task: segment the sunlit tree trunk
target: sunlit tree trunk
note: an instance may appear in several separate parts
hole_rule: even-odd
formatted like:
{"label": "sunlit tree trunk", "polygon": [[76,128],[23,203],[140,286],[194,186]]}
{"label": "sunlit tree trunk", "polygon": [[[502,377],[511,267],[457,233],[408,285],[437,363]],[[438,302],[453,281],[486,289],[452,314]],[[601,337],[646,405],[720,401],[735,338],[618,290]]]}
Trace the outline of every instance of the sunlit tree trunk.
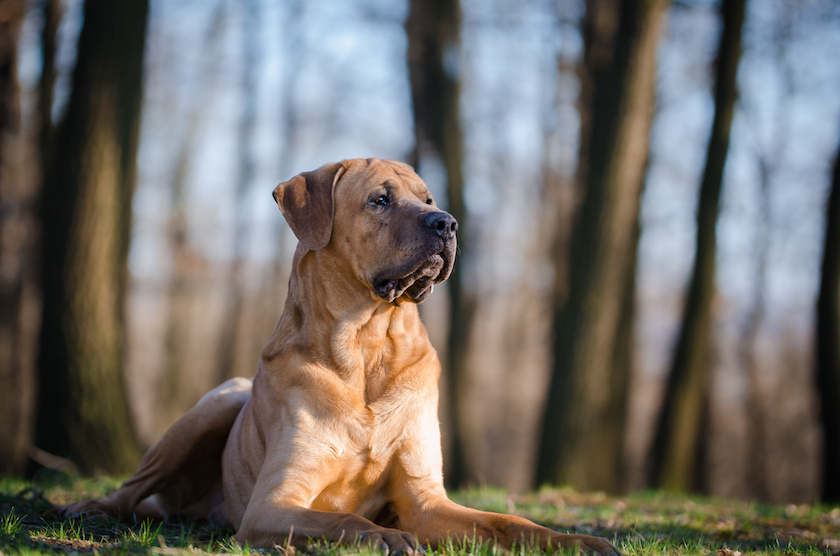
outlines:
{"label": "sunlit tree trunk", "polygon": [[[771,208],[770,190],[771,174],[766,158],[758,160],[759,170],[760,198],[759,203],[762,222],[756,238],[756,269],[753,288],[754,294],[752,305],[747,312],[742,329],[738,349],[740,361],[745,373],[748,385],[747,408],[747,416],[749,431],[747,441],[749,454],[764,454],[767,450],[766,427],[766,411],[761,389],[762,375],[761,363],[757,357],[758,339],[765,317],[768,257],[769,253]],[[748,464],[747,488],[750,495],[762,500],[768,500],[770,492],[768,488],[766,468],[767,462],[765,457],[750,457]]]}
{"label": "sunlit tree trunk", "polygon": [[123,378],[124,310],[128,250],[140,115],[143,58],[148,0],[87,0],[71,91],[65,115],[55,132],[49,166],[45,176],[42,202],[44,299],[39,362],[39,403],[36,438],[39,447],[57,455],[71,456],[84,472],[124,473],[136,465],[139,453]]}
{"label": "sunlit tree trunk", "polygon": [[[759,341],[767,318],[769,268],[773,230],[773,180],[785,158],[784,154],[789,148],[793,133],[793,121],[796,117],[788,108],[798,82],[794,69],[797,60],[788,55],[793,33],[793,19],[798,6],[792,4],[779,7],[778,21],[774,25],[773,40],[769,48],[772,52],[774,63],[778,66],[782,92],[774,96],[773,117],[776,121],[771,134],[763,141],[756,143],[756,159],[759,188],[757,206],[759,219],[754,238],[755,268],[752,300],[741,329],[738,350],[740,362],[747,380],[748,395],[746,401],[748,431],[746,449],[749,454],[764,454],[770,449],[772,436],[768,420],[772,413],[763,384],[768,376],[766,364],[761,361]],[[778,498],[783,489],[772,488],[772,482],[768,480],[769,470],[776,464],[771,457],[750,457],[747,466],[746,490],[753,497],[770,502],[783,500]],[[745,114],[750,120],[746,125],[751,128],[760,116],[748,107]]]}
{"label": "sunlit tree trunk", "polygon": [[709,356],[713,348],[711,325],[712,304],[715,288],[716,227],[724,169],[729,143],[731,125],[737,93],[736,78],[741,52],[741,33],[744,17],[745,0],[723,0],[721,8],[723,23],[716,64],[715,93],[715,112],[700,189],[697,217],[697,239],[694,266],[675,353],[667,380],[664,404],[657,425],[651,457],[651,479],[654,486],[676,490],[695,490],[702,487],[701,448],[708,391]]}
{"label": "sunlit tree trunk", "polygon": [[817,390],[820,401],[820,416],[823,429],[823,459],[822,463],[823,483],[821,497],[823,502],[840,502],[840,150],[838,150],[833,173],[833,179],[826,212],[826,228],[821,275],[821,283],[817,307]]}
{"label": "sunlit tree trunk", "polygon": [[[173,270],[167,286],[167,312],[165,334],[164,338],[166,363],[158,400],[156,426],[163,427],[171,424],[196,401],[191,383],[195,378],[194,374],[196,370],[190,362],[190,341],[192,328],[190,324],[193,319],[191,288],[195,287],[194,272],[190,263],[192,252],[188,243],[188,238],[186,201],[184,193],[186,158],[186,152],[183,148],[178,161],[172,190],[173,204],[168,231],[169,243],[173,258]],[[185,141],[184,148],[190,141],[189,136]]]}
{"label": "sunlit tree trunk", "polygon": [[215,89],[212,77],[220,57],[220,38],[226,17],[225,4],[217,3],[212,9],[211,23],[201,45],[204,55],[197,82],[189,96],[191,101],[186,115],[187,128],[179,143],[179,150],[176,156],[171,187],[171,210],[167,232],[173,263],[172,273],[167,284],[167,315],[164,335],[166,364],[164,376],[160,382],[160,393],[156,405],[156,426],[164,431],[203,395],[204,381],[197,379],[201,372],[191,354],[197,328],[191,325],[196,319],[196,306],[203,302],[207,285],[202,283],[199,270],[203,267],[189,240],[189,197],[186,189],[196,145],[203,132],[203,114],[207,113]]}
{"label": "sunlit tree trunk", "polygon": [[32,175],[27,170],[27,140],[22,126],[20,89],[17,78],[18,64],[18,37],[26,11],[26,2],[22,0],[0,0],[0,475],[19,474],[24,471],[33,430],[34,360],[37,329],[37,293],[33,255],[36,232],[35,218],[36,184]]}
{"label": "sunlit tree trunk", "polygon": [[460,9],[458,0],[412,0],[406,27],[408,39],[408,60],[415,126],[415,166],[425,156],[431,155],[439,159],[446,171],[447,209],[459,222],[459,253],[448,287],[450,303],[449,320],[449,331],[443,365],[447,383],[449,418],[446,428],[450,437],[451,452],[447,461],[447,484],[455,488],[466,480],[462,436],[463,432],[459,412],[463,378],[466,370],[473,306],[464,286],[463,258],[469,251],[468,241],[469,225],[464,201],[462,168],[463,150],[459,111],[459,84],[456,70],[459,45]]}
{"label": "sunlit tree trunk", "polygon": [[588,3],[584,21],[585,53],[582,84],[581,145],[578,179],[582,200],[572,231],[568,268],[569,286],[565,303],[558,303],[554,319],[554,358],[550,389],[544,415],[536,482],[569,483],[580,489],[618,490],[621,485],[622,442],[629,371],[627,316],[622,314],[633,309],[628,286],[632,289],[639,206],[646,165],[655,94],[656,49],[664,19],[666,1],[626,1],[608,0]]}
{"label": "sunlit tree trunk", "polygon": [[[218,347],[217,366],[217,381],[221,382],[243,372],[237,372],[235,366],[237,345],[241,338],[241,321],[245,304],[245,296],[243,274],[246,261],[247,235],[249,220],[247,209],[247,194],[253,178],[255,165],[254,158],[254,131],[256,123],[257,97],[257,67],[260,47],[256,30],[260,20],[259,3],[253,0],[242,3],[245,14],[246,30],[243,34],[243,67],[242,112],[239,123],[238,162],[239,166],[235,193],[234,248],[226,282],[225,307]],[[257,361],[258,353],[253,356]]]}

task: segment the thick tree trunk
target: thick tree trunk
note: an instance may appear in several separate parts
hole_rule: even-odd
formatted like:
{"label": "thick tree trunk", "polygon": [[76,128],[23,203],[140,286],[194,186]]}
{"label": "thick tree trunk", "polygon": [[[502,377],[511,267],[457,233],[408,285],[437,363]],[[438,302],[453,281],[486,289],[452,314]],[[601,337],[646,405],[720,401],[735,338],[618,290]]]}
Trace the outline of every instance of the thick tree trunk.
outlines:
{"label": "thick tree trunk", "polygon": [[140,116],[143,57],[148,7],[148,0],[88,0],[85,5],[84,22],[79,41],[73,87],[65,116],[55,133],[50,163],[45,176],[42,204],[44,297],[39,366],[40,373],[37,442],[39,447],[57,455],[71,456],[84,472],[124,473],[136,465],[139,453],[123,378],[124,310],[131,209]]}
{"label": "thick tree trunk", "polygon": [[55,53],[58,27],[62,16],[61,0],[45,0],[42,5],[43,26],[41,33],[42,61],[42,69],[39,83],[38,104],[39,126],[39,150],[41,168],[45,169],[48,167],[54,128],[52,120],[53,93],[56,77],[56,66]]}
{"label": "thick tree trunk", "polygon": [[745,0],[724,0],[721,7],[723,24],[716,66],[715,111],[702,180],[697,215],[697,239],[694,268],[689,289],[680,333],[666,388],[664,405],[658,421],[652,452],[651,477],[653,485],[674,490],[697,490],[702,484],[701,453],[710,361],[709,356],[713,348],[711,333],[712,304],[715,288],[716,227],[725,161],[728,149],[731,124],[737,95],[736,76],[741,50],[741,33],[744,17]]}
{"label": "thick tree trunk", "polygon": [[[459,111],[459,88],[458,77],[446,63],[459,44],[460,9],[458,0],[412,0],[406,27],[409,42],[408,53],[416,138],[413,164],[417,165],[423,156],[430,154],[437,157],[446,169],[447,191],[447,209],[459,222],[459,242],[464,245],[469,229],[464,201],[462,168],[463,150]],[[446,428],[450,435],[451,452],[447,461],[447,484],[453,488],[463,484],[467,475],[464,458],[462,437],[463,431],[459,411],[463,377],[466,369],[473,310],[473,302],[466,293],[464,285],[463,256],[458,256],[448,286],[450,303],[449,330],[443,367],[447,383],[449,418]]]}
{"label": "thick tree trunk", "polygon": [[821,497],[823,502],[840,503],[840,149],[834,164],[833,179],[826,214],[826,231],[822,264],[821,283],[817,306],[817,391],[820,398],[820,416],[823,429],[823,459],[822,463],[823,483]]}
{"label": "thick tree trunk", "polygon": [[37,189],[32,175],[26,171],[27,142],[21,123],[20,89],[17,78],[18,37],[26,11],[26,2],[22,0],[0,0],[0,475],[20,474],[25,470],[28,449],[32,441],[34,384],[34,358],[37,330],[37,306],[38,300],[33,255],[36,235],[35,208]]}
{"label": "thick tree trunk", "polygon": [[584,23],[587,49],[581,103],[584,108],[581,131],[582,145],[578,181],[582,189],[582,203],[572,231],[569,270],[569,288],[566,302],[554,312],[554,359],[549,396],[544,415],[536,482],[569,483],[580,489],[618,490],[621,485],[622,439],[629,367],[615,368],[616,360],[628,363],[626,318],[621,314],[631,309],[627,288],[632,282],[638,214],[654,106],[656,48],[663,24],[666,1],[612,1],[590,2]]}

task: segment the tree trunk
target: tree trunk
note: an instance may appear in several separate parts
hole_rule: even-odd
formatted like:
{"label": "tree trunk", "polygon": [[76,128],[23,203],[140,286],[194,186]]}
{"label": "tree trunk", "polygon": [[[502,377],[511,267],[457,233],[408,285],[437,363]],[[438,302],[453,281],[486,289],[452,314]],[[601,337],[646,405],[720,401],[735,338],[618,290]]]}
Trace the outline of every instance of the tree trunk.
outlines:
{"label": "tree trunk", "polygon": [[0,395],[0,475],[23,473],[27,462],[27,452],[33,438],[34,357],[37,334],[37,306],[38,300],[33,255],[36,235],[35,206],[37,191],[33,177],[26,169],[27,141],[22,127],[20,89],[17,78],[18,62],[18,38],[26,10],[26,2],[22,0],[0,0],[0,270]]}
{"label": "tree trunk", "polygon": [[821,283],[817,306],[817,391],[820,398],[820,416],[823,429],[823,459],[822,464],[823,482],[821,496],[823,503],[840,503],[840,420],[840,149],[834,164],[833,179],[826,214],[826,230],[821,275]]}
{"label": "tree trunk", "polygon": [[[243,34],[244,41],[243,50],[244,55],[243,66],[242,112],[239,123],[238,175],[234,209],[236,213],[234,224],[234,248],[226,282],[225,306],[219,340],[216,376],[219,383],[234,376],[246,374],[235,368],[237,347],[242,338],[240,322],[244,311],[245,299],[243,274],[246,261],[247,234],[249,219],[247,201],[247,193],[252,181],[255,169],[254,152],[254,135],[256,123],[257,85],[256,81],[258,60],[260,50],[256,30],[260,22],[259,3],[252,0],[243,4],[246,30]],[[255,354],[254,361],[258,361],[258,354]]]}
{"label": "tree trunk", "polygon": [[638,246],[642,229],[640,219],[637,217],[632,236],[632,245],[627,268],[619,318],[613,347],[612,360],[613,369],[611,391],[615,397],[615,402],[605,417],[611,424],[607,431],[611,436],[604,440],[617,452],[615,464],[612,468],[614,476],[610,478],[609,489],[613,491],[626,491],[628,484],[628,478],[624,464],[626,460],[627,448],[624,441],[627,432],[626,427],[629,398],[630,381],[634,369],[636,320],[636,273],[638,258]]}
{"label": "tree trunk", "polygon": [[171,191],[172,197],[171,213],[167,233],[169,246],[173,259],[172,275],[167,285],[167,308],[166,327],[164,333],[166,368],[160,387],[160,399],[156,409],[156,426],[165,430],[200,398],[191,386],[195,381],[195,369],[190,357],[191,332],[195,329],[190,325],[194,318],[192,313],[193,301],[191,294],[199,286],[195,276],[195,255],[189,244],[187,197],[185,193],[190,156],[193,151],[199,126],[199,113],[197,107],[202,105],[203,95],[198,95],[189,115],[188,129],[181,141],[180,149],[177,155]]}
{"label": "tree trunk", "polygon": [[[204,132],[202,115],[207,113],[215,89],[212,77],[220,57],[220,36],[227,14],[223,3],[217,3],[213,8],[211,22],[200,46],[204,55],[195,86],[189,95],[191,101],[188,108],[186,131],[179,141],[180,147],[176,156],[171,187],[171,210],[167,233],[173,260],[172,274],[167,285],[167,317],[164,335],[166,364],[165,372],[160,384],[160,398],[156,404],[156,429],[165,430],[195,404],[205,391],[205,381],[195,379],[199,373],[191,348],[194,342],[196,327],[190,325],[196,319],[195,310],[197,305],[204,302],[202,298],[208,286],[200,276],[203,265],[189,241],[189,200],[186,189],[197,140]],[[206,381],[211,384],[217,382],[214,368],[213,380]]]}
{"label": "tree trunk", "polygon": [[65,116],[55,132],[51,160],[45,176],[42,205],[44,298],[39,365],[40,374],[38,419],[36,436],[39,447],[55,454],[72,457],[83,472],[124,473],[135,466],[140,455],[128,403],[123,375],[124,311],[131,209],[140,117],[142,72],[148,0],[88,0],[85,5],[84,23],[79,40],[73,86]]}
{"label": "tree trunk", "polygon": [[730,130],[737,93],[736,76],[741,50],[741,33],[744,17],[744,0],[724,0],[721,5],[723,24],[716,65],[715,111],[701,185],[697,216],[697,240],[694,266],[681,328],[674,357],[668,378],[663,408],[658,420],[652,451],[651,479],[654,486],[675,490],[697,490],[702,484],[702,470],[700,466],[704,408],[707,402],[709,355],[713,348],[711,333],[711,317],[715,278],[716,237],[715,232],[724,167],[729,143]]}
{"label": "tree trunk", "polygon": [[443,366],[447,384],[449,419],[446,428],[449,432],[451,449],[447,463],[447,485],[454,488],[465,483],[466,475],[462,436],[463,432],[459,410],[463,379],[466,369],[474,301],[469,298],[464,287],[464,247],[469,241],[469,227],[464,199],[462,170],[463,150],[459,111],[459,79],[451,65],[451,55],[457,50],[459,43],[460,9],[458,0],[412,0],[407,23],[409,69],[415,126],[415,148],[413,164],[417,165],[424,156],[431,155],[439,158],[446,171],[447,209],[459,222],[459,240],[462,254],[456,260],[452,275],[448,281],[449,303],[449,329]]}
{"label": "tree trunk", "polygon": [[592,106],[581,115],[581,160],[577,177],[584,197],[572,230],[567,301],[554,311],[554,361],[547,405],[544,415],[536,482],[569,483],[578,488],[617,491],[621,485],[622,442],[629,366],[614,368],[615,361],[628,361],[626,322],[621,313],[631,309],[632,300],[626,300],[628,284],[632,284],[639,208],[654,105],[656,48],[664,19],[666,1],[607,1],[588,3],[584,26],[586,41],[585,72],[590,78],[582,80],[582,106]]}
{"label": "tree trunk", "polygon": [[40,164],[43,172],[47,168],[54,128],[52,120],[52,110],[54,95],[53,91],[56,78],[56,62],[55,57],[57,33],[62,14],[61,0],[44,0],[42,7],[42,16],[44,21],[41,33],[42,61],[42,69],[39,84],[38,102],[39,132],[39,148]]}
{"label": "tree trunk", "polygon": [[[759,170],[760,199],[759,203],[762,222],[756,237],[756,269],[753,288],[753,298],[739,337],[738,355],[747,380],[748,395],[746,400],[748,433],[747,450],[749,454],[767,454],[766,426],[767,416],[762,389],[762,374],[761,363],[757,355],[759,336],[765,317],[767,282],[767,270],[770,245],[770,228],[772,215],[771,200],[771,170],[767,158],[761,157],[758,162]],[[762,500],[769,501],[770,490],[767,481],[767,457],[750,457],[748,462],[746,488],[750,496]]]}

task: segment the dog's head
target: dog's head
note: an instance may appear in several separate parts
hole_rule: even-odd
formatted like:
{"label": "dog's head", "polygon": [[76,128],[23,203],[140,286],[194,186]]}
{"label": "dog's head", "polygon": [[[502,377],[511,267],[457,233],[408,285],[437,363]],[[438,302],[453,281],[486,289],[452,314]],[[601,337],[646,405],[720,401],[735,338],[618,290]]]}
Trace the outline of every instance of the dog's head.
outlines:
{"label": "dog's head", "polygon": [[428,188],[410,166],[398,162],[374,159],[356,159],[326,165],[312,172],[305,172],[277,186],[273,195],[289,225],[303,247],[312,250],[330,250],[368,287],[376,298],[390,303],[404,299],[420,303],[430,294],[435,284],[446,280],[451,272],[455,258],[457,222],[449,213],[437,208]]}

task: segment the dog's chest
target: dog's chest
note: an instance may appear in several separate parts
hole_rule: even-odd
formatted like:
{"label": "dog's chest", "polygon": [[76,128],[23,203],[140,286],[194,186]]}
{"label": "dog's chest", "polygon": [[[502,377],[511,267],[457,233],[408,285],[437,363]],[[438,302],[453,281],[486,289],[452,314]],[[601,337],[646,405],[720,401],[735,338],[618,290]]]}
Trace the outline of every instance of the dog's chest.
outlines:
{"label": "dog's chest", "polygon": [[393,408],[381,413],[377,411],[377,404],[371,404],[369,417],[350,429],[344,449],[336,458],[329,482],[313,501],[312,508],[327,511],[354,512],[370,518],[379,513],[388,500],[388,483],[394,467],[399,459],[395,457],[400,448],[404,427],[398,427],[399,418],[395,416]]}

